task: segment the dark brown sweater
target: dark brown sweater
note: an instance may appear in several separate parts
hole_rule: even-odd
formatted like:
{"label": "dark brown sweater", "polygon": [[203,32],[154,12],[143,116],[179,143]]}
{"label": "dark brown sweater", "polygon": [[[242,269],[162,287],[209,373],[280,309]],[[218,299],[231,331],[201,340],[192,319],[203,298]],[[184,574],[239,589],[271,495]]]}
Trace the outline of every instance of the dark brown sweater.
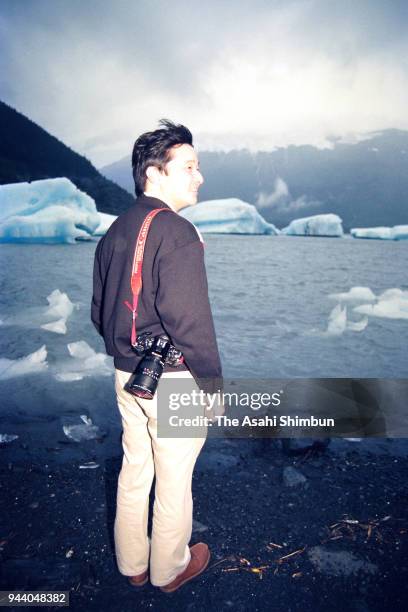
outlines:
{"label": "dark brown sweater", "polygon": [[[204,261],[203,245],[193,225],[174,211],[158,214],[152,221],[145,248],[142,272],[143,287],[139,298],[136,325],[138,335],[148,330],[154,335],[166,333],[175,347],[183,353],[186,366],[190,370],[202,390],[212,393],[221,389],[221,367],[208,295],[208,289]],[[155,208],[169,208],[165,203],[158,199],[143,195],[137,198],[135,205],[118,217],[98,244],[95,252],[91,317],[96,329],[104,338],[107,353],[113,357],[115,368],[129,372],[133,372],[141,358],[136,355],[130,344],[132,315],[124,301],[132,302],[130,279],[135,245],[140,228],[146,215]],[[176,368],[166,367],[166,371],[186,369],[183,365]]]}

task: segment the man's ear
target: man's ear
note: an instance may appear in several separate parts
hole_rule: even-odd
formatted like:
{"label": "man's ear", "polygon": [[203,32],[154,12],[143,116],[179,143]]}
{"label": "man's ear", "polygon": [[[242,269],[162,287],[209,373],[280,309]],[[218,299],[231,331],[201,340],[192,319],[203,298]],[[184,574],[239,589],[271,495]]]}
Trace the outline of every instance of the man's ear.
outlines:
{"label": "man's ear", "polygon": [[160,184],[160,173],[159,169],[155,166],[149,166],[146,170],[146,175],[147,179],[152,185],[156,185],[156,186]]}

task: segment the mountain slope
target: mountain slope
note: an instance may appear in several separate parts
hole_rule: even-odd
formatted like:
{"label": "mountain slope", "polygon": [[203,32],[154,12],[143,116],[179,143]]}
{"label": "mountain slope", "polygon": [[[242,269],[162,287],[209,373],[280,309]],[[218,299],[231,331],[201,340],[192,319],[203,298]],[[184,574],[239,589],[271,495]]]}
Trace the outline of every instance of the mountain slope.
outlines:
{"label": "mountain slope", "polygon": [[[200,152],[200,161],[205,180],[200,192],[200,200],[236,197],[256,205],[265,219],[281,227],[295,218],[315,214],[332,212],[342,217],[345,229],[362,226],[408,224],[408,131],[391,129],[369,135],[363,140],[354,144],[335,142],[332,149],[321,149],[311,146],[290,146],[269,152],[252,153],[246,150],[236,150],[228,152]],[[130,191],[133,189],[129,157],[101,169],[102,173]]]}
{"label": "mountain slope", "polygon": [[0,101],[0,184],[28,181],[65,176],[71,180],[77,187],[90,195],[95,201],[99,211],[114,214],[118,214],[131,206],[135,199],[123,189],[100,174],[86,158],[76,153],[53,136],[23,115]]}

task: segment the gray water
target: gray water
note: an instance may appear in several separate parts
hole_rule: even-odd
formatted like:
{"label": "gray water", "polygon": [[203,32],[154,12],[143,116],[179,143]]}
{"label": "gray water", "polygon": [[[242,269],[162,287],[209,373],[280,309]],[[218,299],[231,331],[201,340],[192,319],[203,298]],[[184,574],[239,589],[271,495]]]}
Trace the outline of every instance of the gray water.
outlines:
{"label": "gray water", "polygon": [[[287,378],[382,378],[382,398],[387,406],[396,405],[405,413],[406,380],[408,372],[408,320],[370,318],[367,328],[360,333],[348,331],[339,336],[324,336],[329,314],[335,303],[327,298],[330,293],[347,291],[354,286],[368,286],[377,295],[389,288],[407,289],[408,242],[365,241],[348,239],[304,238],[259,236],[207,235],[205,249],[211,301],[225,377],[276,379]],[[61,382],[54,379],[52,372],[70,359],[67,349],[67,343],[85,340],[95,351],[104,353],[104,345],[90,321],[93,257],[97,242],[84,242],[73,245],[1,245],[0,320],[15,319],[14,325],[0,326],[0,358],[19,359],[46,345],[49,371],[0,381],[0,433],[19,434],[19,443],[35,458],[40,448],[49,447],[47,453],[60,452],[64,436],[61,425],[80,422],[79,415],[86,415],[107,433],[103,447],[92,447],[95,459],[99,453],[118,452],[120,426],[111,376],[100,377],[97,371],[79,381]],[[67,321],[67,334],[59,335],[40,328],[37,315],[47,308],[46,296],[56,288],[66,293],[77,307]],[[89,459],[89,452],[81,445],[74,450]]]}
{"label": "gray water", "polygon": [[367,328],[361,333],[347,331],[340,336],[323,336],[319,333],[327,328],[328,315],[336,303],[328,299],[328,294],[347,291],[354,286],[369,286],[376,295],[389,288],[408,289],[408,242],[365,241],[361,240],[300,237],[284,237],[208,236],[207,241],[207,264],[214,315],[223,361],[227,375],[239,376],[245,370],[248,376],[269,377],[354,377],[405,378],[408,372],[408,321],[370,318]]}
{"label": "gray water", "polygon": [[[336,303],[328,299],[328,294],[347,291],[354,286],[369,286],[376,295],[389,288],[408,289],[408,242],[368,241],[348,239],[219,235],[206,235],[206,260],[213,314],[225,375],[263,378],[321,377],[406,378],[408,374],[408,320],[396,320],[370,317],[367,328],[361,332],[345,331],[341,336],[329,336],[322,334],[327,328],[328,315]],[[83,339],[97,351],[103,351],[103,343],[96,333],[88,316],[92,289],[92,266],[96,242],[73,245],[0,245],[1,269],[0,320],[11,313],[23,313],[26,307],[47,307],[46,296],[57,288],[66,293],[79,307],[68,321],[68,334],[61,336],[35,327],[31,329],[20,326],[1,328],[0,358],[18,359],[46,344],[51,361],[66,354],[66,343]]]}

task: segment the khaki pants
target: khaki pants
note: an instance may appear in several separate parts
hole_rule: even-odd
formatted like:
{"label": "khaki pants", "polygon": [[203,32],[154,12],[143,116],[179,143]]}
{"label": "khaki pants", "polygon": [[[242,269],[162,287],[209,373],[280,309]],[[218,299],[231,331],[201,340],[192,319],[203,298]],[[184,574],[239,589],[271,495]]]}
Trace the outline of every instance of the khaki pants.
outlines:
{"label": "khaki pants", "polygon": [[[154,586],[163,586],[170,582],[187,567],[191,557],[188,545],[191,537],[193,505],[191,487],[193,468],[206,438],[157,438],[157,401],[136,398],[122,389],[131,375],[127,372],[115,370],[115,388],[123,427],[122,444],[124,453],[121,471],[118,480],[116,517],[114,529],[115,545],[118,568],[123,575],[130,576],[139,575],[148,568],[150,555],[150,580]],[[149,495],[155,474],[156,478],[152,533],[150,542],[147,534]],[[163,373],[164,377],[192,377],[189,372]]]}

